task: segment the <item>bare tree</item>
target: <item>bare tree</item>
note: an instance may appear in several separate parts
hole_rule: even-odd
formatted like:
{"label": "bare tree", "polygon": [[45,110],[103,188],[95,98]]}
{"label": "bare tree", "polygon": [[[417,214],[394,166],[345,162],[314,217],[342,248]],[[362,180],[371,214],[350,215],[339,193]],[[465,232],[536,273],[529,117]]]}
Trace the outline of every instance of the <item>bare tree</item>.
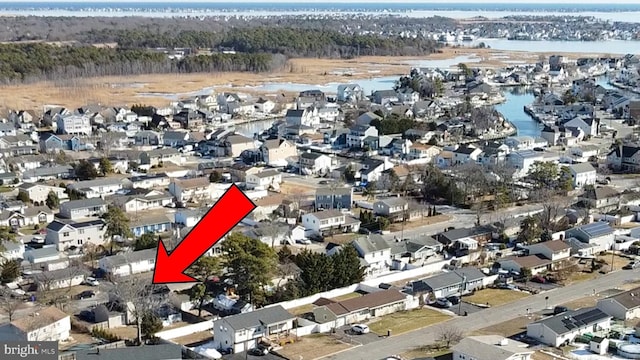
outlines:
{"label": "bare tree", "polygon": [[13,297],[11,291],[7,288],[0,288],[0,309],[7,313],[10,322],[13,321],[14,315],[19,308],[22,302],[19,298]]}
{"label": "bare tree", "polygon": [[162,305],[166,303],[166,297],[159,294],[153,294],[153,290],[154,286],[147,280],[133,276],[116,279],[113,294],[118,303],[125,307],[127,311],[135,320],[137,331],[137,338],[138,344],[142,344],[142,320],[145,314],[152,313],[154,309],[158,309]]}
{"label": "bare tree", "polygon": [[463,332],[459,329],[454,327],[446,326],[441,326],[438,331],[437,341],[441,343],[445,348],[449,348],[463,339]]}

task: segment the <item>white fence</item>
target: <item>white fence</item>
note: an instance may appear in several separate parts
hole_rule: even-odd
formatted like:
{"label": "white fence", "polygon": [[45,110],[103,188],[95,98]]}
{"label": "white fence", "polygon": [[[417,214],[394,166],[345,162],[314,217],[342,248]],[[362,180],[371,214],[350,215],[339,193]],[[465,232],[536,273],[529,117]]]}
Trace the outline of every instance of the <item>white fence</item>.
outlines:
{"label": "white fence", "polygon": [[304,298],[296,299],[275,304],[268,305],[268,307],[279,305],[286,309],[294,308],[305,305],[310,304],[322,297],[327,298],[333,298],[345,295],[353,292],[358,289],[359,284],[355,284],[350,286],[312,295]]}
{"label": "white fence", "polygon": [[441,271],[444,266],[450,262],[450,260],[443,260],[435,263],[427,264],[421,267],[409,270],[397,272],[386,275],[372,279],[364,281],[363,284],[376,287],[382,283],[391,283],[404,280],[415,278],[426,275],[435,273]]}
{"label": "white fence", "polygon": [[159,332],[154,335],[164,340],[168,340],[192,334],[203,331],[212,330],[213,328],[213,321],[205,321],[198,323],[177,328]]}

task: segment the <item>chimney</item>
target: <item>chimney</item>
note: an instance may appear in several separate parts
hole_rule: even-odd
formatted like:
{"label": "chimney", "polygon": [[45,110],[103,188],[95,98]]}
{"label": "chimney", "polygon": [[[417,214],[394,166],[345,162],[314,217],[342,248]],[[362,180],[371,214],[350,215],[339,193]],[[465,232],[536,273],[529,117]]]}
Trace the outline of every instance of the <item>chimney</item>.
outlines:
{"label": "chimney", "polygon": [[509,342],[507,338],[503,338],[502,340],[501,338],[500,345],[501,346],[506,346],[510,343]]}

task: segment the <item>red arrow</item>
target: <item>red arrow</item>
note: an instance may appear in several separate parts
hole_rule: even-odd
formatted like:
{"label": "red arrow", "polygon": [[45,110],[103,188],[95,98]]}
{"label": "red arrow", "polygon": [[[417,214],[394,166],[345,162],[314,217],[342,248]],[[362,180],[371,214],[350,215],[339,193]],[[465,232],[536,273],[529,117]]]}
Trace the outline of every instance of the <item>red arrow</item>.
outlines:
{"label": "red arrow", "polygon": [[256,206],[236,185],[232,185],[169,255],[162,241],[159,241],[153,279],[154,284],[194,282],[198,280],[182,273],[193,263],[215,244],[245,217],[254,210]]}

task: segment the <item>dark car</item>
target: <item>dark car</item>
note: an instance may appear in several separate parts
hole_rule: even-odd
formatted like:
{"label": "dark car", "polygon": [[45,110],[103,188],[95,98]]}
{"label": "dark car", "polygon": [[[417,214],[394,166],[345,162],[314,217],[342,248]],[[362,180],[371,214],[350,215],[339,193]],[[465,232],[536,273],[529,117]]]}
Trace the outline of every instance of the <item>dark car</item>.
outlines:
{"label": "dark car", "polygon": [[460,299],[458,296],[450,296],[446,298],[448,299],[447,300],[452,303],[451,304],[455,305],[459,304],[461,300]]}
{"label": "dark car", "polygon": [[543,284],[547,282],[545,278],[541,276],[533,276],[531,279],[532,282],[540,283]]}
{"label": "dark car", "polygon": [[264,347],[259,346],[255,348],[249,350],[249,354],[255,356],[264,356],[268,354],[269,352],[269,350],[268,349]]}
{"label": "dark car", "polygon": [[556,315],[566,312],[569,310],[566,306],[555,306],[554,309],[553,314]]}
{"label": "dark car", "polygon": [[94,291],[86,290],[88,291],[84,291],[77,295],[77,298],[82,300],[83,299],[87,299],[92,298],[96,296],[96,294]]}

